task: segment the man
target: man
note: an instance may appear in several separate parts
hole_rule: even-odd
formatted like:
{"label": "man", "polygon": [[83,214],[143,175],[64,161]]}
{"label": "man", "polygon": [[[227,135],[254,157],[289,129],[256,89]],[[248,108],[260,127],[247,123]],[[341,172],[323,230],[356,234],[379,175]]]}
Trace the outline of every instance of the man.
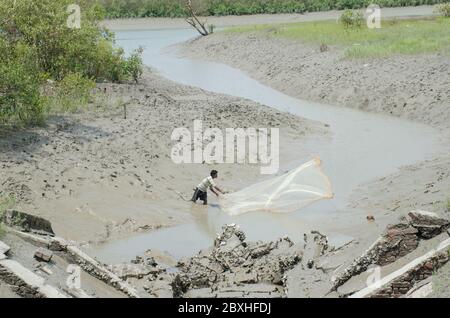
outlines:
{"label": "man", "polygon": [[218,187],[216,185],[214,181],[218,176],[218,171],[214,170],[212,170],[209,177],[205,178],[196,188],[192,198],[191,201],[196,202],[198,199],[202,200],[204,205],[207,205],[207,190],[209,189],[218,197],[219,197],[219,193],[224,194],[226,193],[223,191]]}

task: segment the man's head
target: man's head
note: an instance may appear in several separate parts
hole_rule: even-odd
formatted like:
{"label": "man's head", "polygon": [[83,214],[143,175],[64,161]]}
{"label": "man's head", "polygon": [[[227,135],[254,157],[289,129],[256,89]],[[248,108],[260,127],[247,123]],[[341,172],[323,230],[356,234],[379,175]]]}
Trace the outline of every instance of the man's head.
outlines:
{"label": "man's head", "polygon": [[216,170],[212,170],[210,174],[213,179],[217,178],[218,175],[218,171]]}

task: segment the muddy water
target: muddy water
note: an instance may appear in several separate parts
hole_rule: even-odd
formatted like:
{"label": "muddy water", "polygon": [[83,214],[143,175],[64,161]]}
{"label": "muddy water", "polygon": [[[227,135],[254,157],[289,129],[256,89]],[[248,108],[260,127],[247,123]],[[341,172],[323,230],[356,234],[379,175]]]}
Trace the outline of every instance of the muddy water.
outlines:
{"label": "muddy water", "polygon": [[[238,223],[251,240],[270,240],[287,235],[295,240],[300,240],[305,232],[315,229],[325,231],[337,245],[344,243],[352,236],[357,236],[365,230],[362,223],[367,223],[363,216],[366,211],[347,210],[348,198],[358,185],[394,172],[401,166],[414,163],[429,158],[431,154],[439,149],[439,133],[427,126],[391,117],[314,103],[293,98],[260,83],[252,79],[239,70],[221,64],[175,57],[169,46],[192,38],[197,35],[189,29],[174,30],[130,31],[117,32],[118,44],[129,51],[140,46],[146,48],[143,56],[145,64],[158,70],[163,76],[180,83],[198,87],[210,91],[246,98],[274,108],[329,125],[332,135],[331,141],[327,142],[312,139],[305,142],[305,150],[298,154],[298,162],[289,167],[282,167],[281,171],[291,168],[308,160],[314,155],[319,155],[324,163],[324,170],[330,178],[336,195],[334,200],[320,202],[295,213],[285,215],[262,213],[253,213],[231,218],[225,215],[218,207],[213,205],[208,208],[187,205],[186,209],[195,217],[196,222],[133,237],[94,248],[90,253],[106,262],[115,262],[128,260],[148,249],[155,249],[166,251],[176,257],[193,255],[201,248],[209,247],[213,239],[224,223]],[[194,185],[199,180],[193,180]]]}

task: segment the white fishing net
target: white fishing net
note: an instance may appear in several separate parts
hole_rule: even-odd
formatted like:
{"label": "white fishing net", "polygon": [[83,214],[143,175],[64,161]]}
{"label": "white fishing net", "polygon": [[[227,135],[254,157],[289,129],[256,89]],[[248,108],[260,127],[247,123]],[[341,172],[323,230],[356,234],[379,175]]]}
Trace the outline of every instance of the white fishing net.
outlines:
{"label": "white fishing net", "polygon": [[234,193],[224,195],[220,197],[220,203],[222,210],[231,215],[238,215],[255,211],[266,211],[280,213],[286,213],[295,211],[304,207],[318,200],[334,198],[330,182],[328,178],[323,172],[321,168],[321,160],[316,158],[283,175],[252,185]]}

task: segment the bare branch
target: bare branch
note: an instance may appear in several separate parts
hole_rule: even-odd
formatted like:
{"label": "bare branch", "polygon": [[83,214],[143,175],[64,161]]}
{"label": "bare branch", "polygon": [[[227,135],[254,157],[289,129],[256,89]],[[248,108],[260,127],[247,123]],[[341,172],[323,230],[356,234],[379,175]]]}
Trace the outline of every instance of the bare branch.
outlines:
{"label": "bare branch", "polygon": [[194,9],[193,9],[191,0],[186,0],[186,9],[190,16],[186,18],[186,22],[190,24],[193,27],[203,36],[207,36],[209,33],[205,25],[206,25],[206,21],[202,22],[200,21],[195,13]]}

